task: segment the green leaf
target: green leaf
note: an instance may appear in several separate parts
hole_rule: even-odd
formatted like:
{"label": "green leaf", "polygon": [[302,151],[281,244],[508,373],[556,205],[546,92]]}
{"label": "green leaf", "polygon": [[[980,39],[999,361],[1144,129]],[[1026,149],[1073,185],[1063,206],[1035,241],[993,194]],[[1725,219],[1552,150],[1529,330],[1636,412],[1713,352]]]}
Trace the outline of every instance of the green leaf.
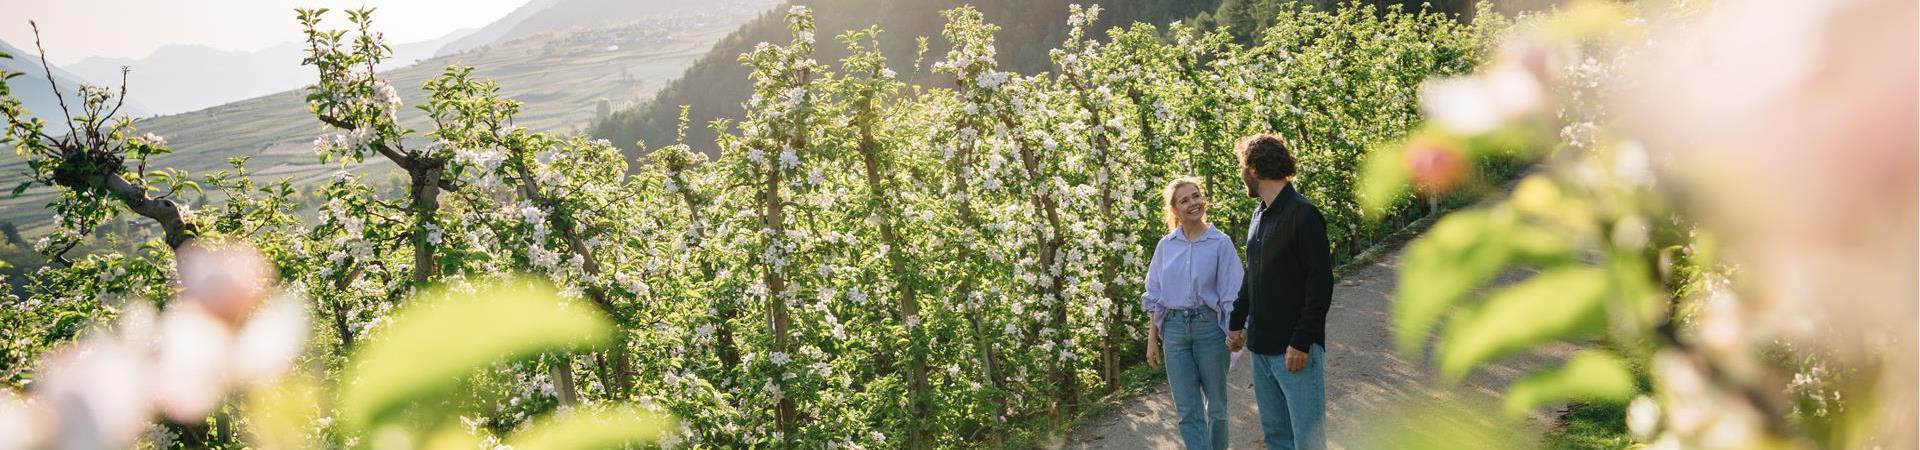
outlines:
{"label": "green leaf", "polygon": [[1439,354],[1440,373],[1447,381],[1457,381],[1477,365],[1547,341],[1604,330],[1606,322],[1606,301],[1609,292],[1607,273],[1600,268],[1568,266],[1549,270],[1496,293],[1483,305],[1475,310],[1459,312],[1447,327]]}
{"label": "green leaf", "polygon": [[1490,210],[1459,211],[1444,217],[1423,236],[1410,245],[1402,260],[1398,291],[1392,306],[1397,343],[1402,353],[1418,357],[1427,334],[1449,307],[1490,279],[1510,261],[1510,251],[1504,237],[1510,223]]}
{"label": "green leaf", "polygon": [[516,449],[557,450],[616,448],[626,445],[652,443],[664,436],[675,421],[671,417],[632,406],[606,408],[594,407],[555,414],[537,421],[524,431],[513,435],[509,440],[509,445]]}
{"label": "green leaf", "polygon": [[1367,156],[1358,191],[1363,213],[1368,219],[1377,219],[1383,217],[1386,209],[1407,190],[1410,176],[1403,161],[1402,149],[1397,145],[1378,147]]}
{"label": "green leaf", "polygon": [[26,190],[32,186],[33,181],[24,181],[11,190],[10,197],[14,197],[16,198],[23,194]]}
{"label": "green leaf", "polygon": [[1669,316],[1667,297],[1656,285],[1655,272],[1649,268],[1649,263],[1637,255],[1609,254],[1607,267],[1613,292],[1610,304],[1616,307],[1612,311],[1620,324],[1632,324],[1635,330],[1651,330]]}
{"label": "green leaf", "polygon": [[544,282],[518,279],[476,286],[470,295],[439,290],[426,292],[395,314],[392,326],[372,339],[354,355],[340,395],[342,423],[350,430],[368,430],[388,415],[408,405],[437,399],[452,392],[458,378],[500,360],[525,357],[573,345],[598,345],[610,339],[611,323],[591,306],[557,296]]}
{"label": "green leaf", "polygon": [[1532,374],[1511,384],[1504,398],[1504,407],[1508,417],[1518,417],[1530,410],[1541,405],[1575,398],[1596,401],[1624,401],[1637,393],[1632,374],[1624,360],[1607,351],[1590,349],[1578,352],[1561,367]]}

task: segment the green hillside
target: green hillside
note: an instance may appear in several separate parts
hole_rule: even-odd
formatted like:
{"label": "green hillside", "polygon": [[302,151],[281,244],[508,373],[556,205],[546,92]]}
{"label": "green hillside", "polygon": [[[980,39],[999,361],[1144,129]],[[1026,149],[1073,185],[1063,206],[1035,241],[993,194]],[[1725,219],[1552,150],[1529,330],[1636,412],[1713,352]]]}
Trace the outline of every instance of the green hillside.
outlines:
{"label": "green hillside", "polygon": [[[475,76],[498,80],[507,96],[524,102],[516,124],[534,129],[573,131],[593,122],[604,99],[608,110],[645,98],[674,78],[722,37],[757,12],[743,9],[729,12],[657,16],[611,27],[540,34],[457,54],[438,57],[385,73],[409,105],[399,113],[404,124],[416,128],[430,128],[426,116],[412,105],[426,98],[420,85],[441,73],[446,66],[458,64],[476,67]],[[311,150],[313,139],[323,130],[307,109],[304,90],[294,90],[221,105],[193,112],[141,119],[137,124],[139,131],[164,136],[176,152],[156,159],[153,164],[198,173],[226,169],[228,157],[250,156],[249,169],[264,178],[294,177],[297,185],[329,175],[339,166],[321,163]],[[50,214],[44,207],[56,192],[38,186],[15,198],[0,197],[0,224],[13,223],[28,239],[45,233]],[[0,157],[0,173],[15,174],[26,171],[24,158]],[[391,170],[387,162],[376,159],[354,170]]]}
{"label": "green hillside", "polygon": [[[1220,0],[838,0],[791,1],[815,9],[820,42],[815,59],[830,63],[846,56],[846,49],[830,39],[848,30],[877,25],[884,30],[880,44],[894,70],[906,81],[920,85],[935,79],[925,69],[913,70],[918,37],[926,37],[928,44],[927,64],[941,57],[949,46],[939,34],[943,21],[935,12],[969,3],[982,12],[987,21],[1004,27],[995,39],[999,59],[1004,69],[1025,73],[1044,72],[1052,66],[1047,53],[1064,39],[1069,4],[1101,5],[1104,11],[1092,29],[1106,29],[1115,25],[1142,22],[1160,24],[1185,19],[1216,9]],[[672,143],[680,105],[689,105],[692,122],[703,125],[717,118],[737,116],[741,108],[739,102],[750,94],[746,71],[736,58],[761,41],[784,41],[789,34],[781,20],[787,8],[782,6],[743,25],[688,68],[687,73],[660,90],[652,100],[631,109],[619,111],[592,127],[593,136],[607,139],[631,153],[638,150],[636,141],[643,140],[650,145]],[[711,147],[715,133],[701,125],[688,130],[687,143],[701,149]]]}
{"label": "green hillside", "polygon": [[[927,37],[929,61],[938,58],[948,46],[939,34],[941,19],[932,12],[968,3],[981,10],[987,21],[1005,27],[995,38],[1001,66],[1013,71],[1031,73],[1051,70],[1047,51],[1062,42],[1068,4],[1101,5],[1104,10],[1092,30],[1140,22],[1162,25],[1178,20],[1189,20],[1207,29],[1225,27],[1244,43],[1260,30],[1273,25],[1273,18],[1284,9],[1302,7],[1330,10],[1341,2],[1334,0],[890,0],[789,0],[788,5],[805,5],[815,9],[821,41],[846,31],[876,25],[884,30],[880,47],[903,80],[913,84],[947,81],[912,67],[919,37]],[[749,89],[746,71],[735,59],[761,41],[780,41],[788,35],[781,22],[784,6],[753,20],[724,39],[648,102],[617,112],[593,125],[591,135],[612,141],[630,154],[639,150],[636,140],[652,145],[668,144],[675,138],[679,106],[687,105],[694,126],[686,132],[689,146],[710,150],[715,134],[704,125],[715,119],[737,117]],[[1424,8],[1470,20],[1476,0],[1365,0],[1357,2],[1412,11]],[[1501,13],[1546,9],[1564,0],[1488,0]],[[818,46],[818,59],[827,63],[847,56],[845,48],[838,43]]]}

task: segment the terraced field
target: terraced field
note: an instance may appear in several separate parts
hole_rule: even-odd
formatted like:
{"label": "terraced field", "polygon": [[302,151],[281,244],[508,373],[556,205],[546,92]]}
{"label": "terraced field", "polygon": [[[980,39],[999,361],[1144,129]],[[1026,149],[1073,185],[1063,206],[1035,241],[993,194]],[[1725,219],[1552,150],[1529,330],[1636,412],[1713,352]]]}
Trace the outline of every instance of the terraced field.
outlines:
{"label": "terraced field", "polygon": [[[643,20],[615,27],[544,34],[429,60],[383,73],[396,85],[408,106],[401,111],[402,122],[417,129],[429,128],[430,122],[415,106],[426,98],[421,85],[451,65],[475,66],[474,76],[498,80],[505,94],[523,102],[517,125],[543,130],[572,131],[592,122],[598,101],[606,98],[614,109],[647,97],[674,78],[752,14],[735,13],[730,15],[712,14]],[[248,166],[263,181],[292,176],[297,185],[320,179],[342,168],[336,164],[322,164],[311,150],[311,142],[322,130],[322,125],[310,115],[304,102],[305,90],[294,90],[180,114],[143,119],[137,123],[139,130],[165,136],[176,152],[154,161],[153,167],[173,167],[197,173],[226,169],[229,156],[251,156]],[[48,232],[51,212],[45,207],[56,191],[38,186],[15,198],[0,198],[0,223],[12,222],[30,239]],[[10,188],[20,182],[26,159],[8,153],[0,158],[0,183]],[[383,172],[392,168],[382,159],[346,168],[358,172]]]}

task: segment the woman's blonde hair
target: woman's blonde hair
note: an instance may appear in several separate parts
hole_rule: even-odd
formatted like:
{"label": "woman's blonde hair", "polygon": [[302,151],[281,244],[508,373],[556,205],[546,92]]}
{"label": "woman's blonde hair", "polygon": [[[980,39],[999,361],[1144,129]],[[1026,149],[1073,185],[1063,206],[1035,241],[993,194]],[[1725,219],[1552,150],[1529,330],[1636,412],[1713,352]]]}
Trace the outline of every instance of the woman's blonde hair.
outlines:
{"label": "woman's blonde hair", "polygon": [[1187,185],[1193,186],[1197,189],[1201,189],[1202,179],[1189,176],[1174,179],[1164,188],[1163,195],[1164,204],[1163,215],[1169,230],[1177,229],[1180,221],[1176,203],[1175,193],[1179,187]]}

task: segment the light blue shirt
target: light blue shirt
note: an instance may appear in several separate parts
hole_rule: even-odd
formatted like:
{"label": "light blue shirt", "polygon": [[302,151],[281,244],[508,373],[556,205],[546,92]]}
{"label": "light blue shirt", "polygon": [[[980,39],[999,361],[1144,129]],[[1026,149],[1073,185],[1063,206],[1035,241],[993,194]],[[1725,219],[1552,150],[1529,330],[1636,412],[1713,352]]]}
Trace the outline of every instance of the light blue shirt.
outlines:
{"label": "light blue shirt", "polygon": [[1159,241],[1148,269],[1142,305],[1151,315],[1155,328],[1159,330],[1164,312],[1173,309],[1209,308],[1213,311],[1222,330],[1226,332],[1234,301],[1242,284],[1245,272],[1232,242],[1228,236],[1211,225],[1198,239],[1190,240],[1176,228]]}

